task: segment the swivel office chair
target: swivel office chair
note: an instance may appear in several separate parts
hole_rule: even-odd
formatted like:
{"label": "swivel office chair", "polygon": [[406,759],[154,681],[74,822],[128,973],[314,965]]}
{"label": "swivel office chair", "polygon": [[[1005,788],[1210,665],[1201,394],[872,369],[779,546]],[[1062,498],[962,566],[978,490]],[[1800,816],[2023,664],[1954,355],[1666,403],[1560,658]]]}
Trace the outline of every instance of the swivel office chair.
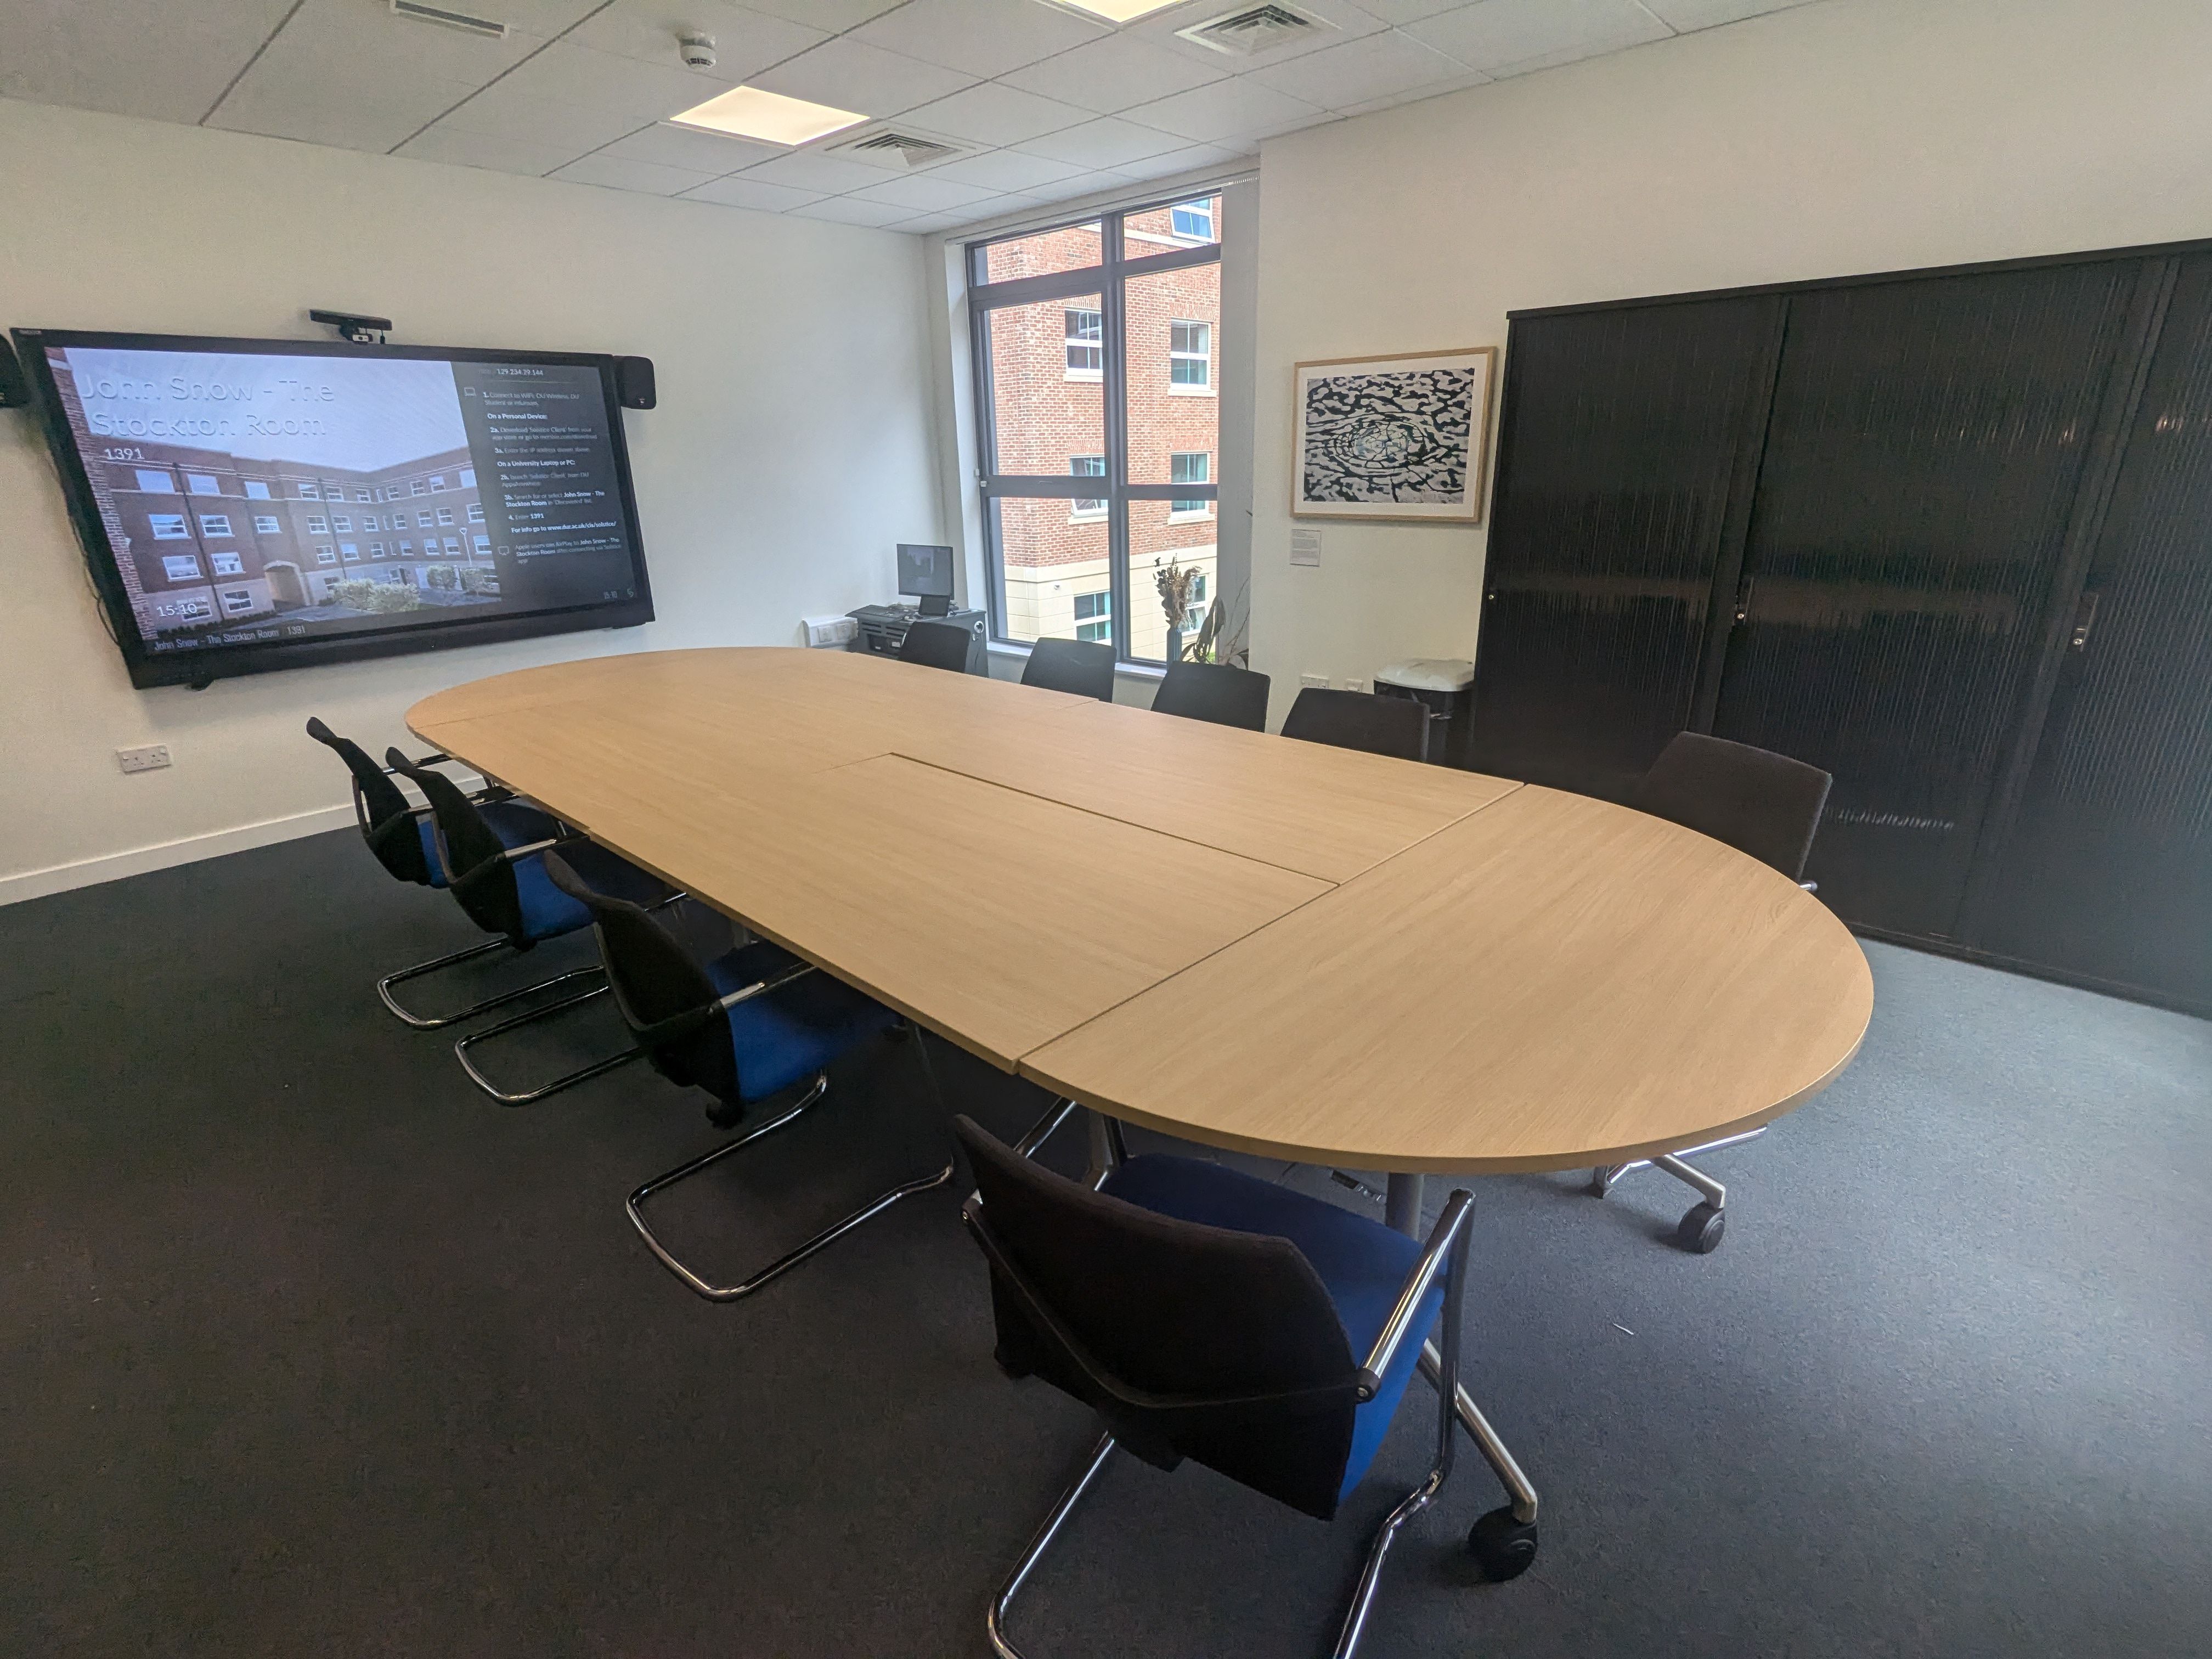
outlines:
{"label": "swivel office chair", "polygon": [[[1629,796],[1628,805],[1718,840],[1771,866],[1809,891],[1816,885],[1802,878],[1832,785],[1831,774],[1789,757],[1699,733],[1683,732],[1673,738]],[[1725,1186],[1686,1162],[1688,1158],[1741,1144],[1765,1133],[1762,1127],[1688,1148],[1594,1170],[1589,1188],[1601,1199],[1621,1176],[1641,1167],[1656,1167],[1695,1189],[1701,1196],[1679,1223],[1674,1239],[1684,1249],[1705,1255],[1719,1247],[1725,1229]]]}
{"label": "swivel office chair", "polygon": [[974,637],[968,628],[939,620],[920,619],[909,623],[898,653],[900,660],[965,674]]}
{"label": "swivel office chair", "polygon": [[[1364,1476],[1419,1364],[1426,1334],[1442,1320],[1436,1455],[1429,1476],[1389,1515],[1374,1540],[1333,1652],[1348,1659],[1360,1639],[1397,1531],[1436,1498],[1454,1464],[1456,1380],[1472,1198],[1455,1191],[1425,1244],[1329,1203],[1206,1162],[1150,1154],[1116,1164],[1096,1192],[1035,1164],[960,1116],[954,1124],[978,1182],[963,1217],[989,1265],[1000,1367],[1015,1378],[1034,1374],[1097,1410],[1106,1431],[992,1602],[986,1631],[1002,1659],[1022,1659],[1005,1627],[1012,1601],[1117,1446],[1164,1471],[1188,1457],[1312,1516],[1329,1521]],[[1515,1577],[1534,1559],[1537,1530],[1503,1508],[1476,1522],[1469,1545],[1490,1579]]]}
{"label": "swivel office chair", "polygon": [[[609,985],[637,1046],[614,1063],[642,1054],[671,1082],[705,1090],[714,1099],[707,1115],[719,1127],[732,1127],[751,1107],[812,1079],[798,1099],[726,1144],[636,1188],[625,1203],[628,1217],[656,1259],[688,1287],[710,1302],[732,1302],[750,1295],[903,1197],[942,1185],[954,1176],[954,1163],[895,1187],[741,1281],[715,1284],[677,1258],[651,1229],[644,1212],[647,1200],[788,1124],[822,1101],[829,1088],[827,1066],[865,1042],[902,1024],[897,1014],[770,943],[755,940],[710,957],[688,945],[650,909],[603,889],[578,869],[566,848],[544,854],[545,874],[560,891],[590,913]],[[936,1090],[923,1038],[917,1029],[906,1028],[933,1098]]]}
{"label": "swivel office chair", "polygon": [[1425,760],[1429,719],[1425,707],[1415,702],[1349,690],[1310,687],[1301,690],[1281,729],[1282,736],[1414,761]]}
{"label": "swivel office chair", "polygon": [[1108,701],[1112,700],[1115,662],[1113,647],[1103,643],[1060,638],[1045,638],[1035,641],[1021,677],[1021,684]]}
{"label": "swivel office chair", "polygon": [[[592,922],[587,908],[552,885],[544,870],[544,854],[561,845],[605,888],[662,905],[682,896],[662,881],[583,837],[574,836],[549,813],[511,801],[496,809],[478,808],[447,778],[409,761],[395,748],[386,757],[394,771],[415,782],[430,802],[436,864],[446,886],[466,915],[495,939],[471,955],[492,951],[528,951],[547,939],[577,932]],[[435,1017],[415,1013],[398,1004],[392,988],[435,968],[436,964],[388,976],[378,988],[388,1009],[418,1030],[448,1027],[522,999],[584,981],[601,981],[588,990],[540,1005],[464,1040],[470,1046],[597,998],[607,989],[599,967],[580,968],[478,1001],[456,1012]],[[458,1051],[465,1070],[479,1088],[505,1104],[524,1104],[598,1074],[631,1056],[621,1055],[523,1094],[502,1093],[475,1068],[465,1047]]]}
{"label": "swivel office chair", "polygon": [[1224,664],[1181,662],[1170,665],[1152,705],[1153,711],[1257,732],[1263,731],[1271,683],[1267,675]]}

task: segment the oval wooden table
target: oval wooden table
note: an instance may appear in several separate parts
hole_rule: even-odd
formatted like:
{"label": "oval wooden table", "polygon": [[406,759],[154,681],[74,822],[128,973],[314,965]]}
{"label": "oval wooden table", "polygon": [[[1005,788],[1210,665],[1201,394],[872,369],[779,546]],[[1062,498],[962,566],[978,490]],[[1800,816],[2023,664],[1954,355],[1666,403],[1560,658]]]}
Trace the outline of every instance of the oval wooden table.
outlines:
{"label": "oval wooden table", "polygon": [[[1872,1012],[1871,974],[1856,940],[1820,902],[1770,868],[1706,837],[1619,806],[1532,786],[1289,740],[851,653],[729,648],[611,656],[506,674],[428,697],[408,714],[410,729],[635,860],[982,1057],[1101,1113],[1221,1147],[1390,1175],[1392,1223],[1418,1226],[1420,1176],[1607,1166],[1749,1131],[1811,1098],[1850,1063]],[[1535,1495],[1464,1395],[1460,1414],[1531,1520]]]}

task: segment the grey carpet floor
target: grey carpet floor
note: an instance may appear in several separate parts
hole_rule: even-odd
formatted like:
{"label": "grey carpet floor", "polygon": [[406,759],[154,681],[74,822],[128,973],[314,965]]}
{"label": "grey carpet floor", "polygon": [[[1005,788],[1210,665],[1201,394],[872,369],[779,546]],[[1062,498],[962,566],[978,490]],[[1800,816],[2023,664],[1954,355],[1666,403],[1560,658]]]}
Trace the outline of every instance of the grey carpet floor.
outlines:
{"label": "grey carpet floor", "polygon": [[[323,836],[0,910],[0,1651],[10,1655],[981,1656],[983,1604],[1091,1440],[1079,1407],[993,1369],[984,1279],[947,1188],[903,1204],[765,1295],[730,1308],[694,1299],[650,1260],[621,1214],[629,1187],[716,1143],[693,1097],[634,1067],[533,1108],[502,1110],[469,1089],[438,1036],[406,1031],[375,1006],[374,974],[470,940],[446,896],[391,884],[349,835]],[[1385,1656],[2176,1656],[2212,1653],[2212,1331],[2206,1282],[2212,1195],[2212,1026],[2184,1017],[1876,945],[1877,1015],[1861,1059],[1836,1086],[1759,1142],[1712,1160],[1732,1189],[1729,1241],[1705,1259],[1662,1242],[1690,1194],[1647,1172],[1596,1202],[1569,1176],[1478,1181],[1470,1380],[1544,1493],[1542,1554],[1516,1583],[1479,1583],[1461,1541],[1498,1489],[1472,1456],[1392,1559],[1368,1652]],[[1322,1527],[1202,1472],[1114,1467],[1021,1605],[1017,1632],[1036,1656],[1301,1656],[1322,1653],[1374,1522],[1422,1473],[1431,1419],[1409,1408],[1346,1516]],[[740,1271],[941,1151],[908,1048],[890,1045],[848,1065],[829,1108],[667,1200],[669,1234],[716,1272]],[[493,1056],[516,1075],[545,1075],[617,1042],[612,1014],[594,1005]],[[941,1047],[940,1073],[956,1104],[1009,1133],[1038,1109],[1031,1092]],[[589,946],[568,940],[501,973],[575,963]],[[1353,1206],[1368,1201],[1317,1170],[1274,1170]]]}

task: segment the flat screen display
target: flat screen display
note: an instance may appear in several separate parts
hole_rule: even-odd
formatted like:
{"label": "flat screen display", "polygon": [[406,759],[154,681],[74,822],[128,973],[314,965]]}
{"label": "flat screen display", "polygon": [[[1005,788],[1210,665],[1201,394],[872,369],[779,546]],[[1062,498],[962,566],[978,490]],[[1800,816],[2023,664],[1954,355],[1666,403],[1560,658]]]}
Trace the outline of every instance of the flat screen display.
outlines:
{"label": "flat screen display", "polygon": [[953,596],[953,549],[950,546],[900,544],[896,547],[898,582],[897,590],[902,595],[945,598]]}
{"label": "flat screen display", "polygon": [[16,330],[17,345],[41,403],[82,541],[136,685],[191,683],[263,670],[652,620],[653,611],[611,357]]}

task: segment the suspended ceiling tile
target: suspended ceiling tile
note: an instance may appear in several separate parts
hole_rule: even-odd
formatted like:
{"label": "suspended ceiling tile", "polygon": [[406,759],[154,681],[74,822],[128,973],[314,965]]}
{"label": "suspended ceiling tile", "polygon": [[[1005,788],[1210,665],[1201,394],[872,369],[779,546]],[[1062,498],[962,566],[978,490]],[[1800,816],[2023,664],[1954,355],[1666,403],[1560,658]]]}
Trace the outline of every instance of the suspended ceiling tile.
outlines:
{"label": "suspended ceiling tile", "polygon": [[1476,70],[1495,75],[1522,73],[1669,37],[1672,32],[1635,0],[1486,0],[1481,3],[1409,26],[1406,33]]}
{"label": "suspended ceiling tile", "polygon": [[786,152],[778,146],[758,143],[726,135],[658,124],[620,139],[599,153],[614,158],[696,170],[717,177],[763,162]]}
{"label": "suspended ceiling tile", "polygon": [[1695,31],[1810,3],[1812,0],[1644,0],[1646,8],[1671,27],[1683,32]]}
{"label": "suspended ceiling tile", "polygon": [[549,176],[565,181],[587,184],[658,196],[674,196],[713,180],[713,175],[695,170],[614,158],[602,153],[586,156],[568,165]]}
{"label": "suspended ceiling tile", "polygon": [[718,61],[711,74],[734,84],[830,38],[830,30],[767,15],[724,0],[615,0],[564,38],[572,44],[656,65],[681,67],[679,36],[696,33],[712,36]]}
{"label": "suspended ceiling tile", "polygon": [[995,147],[1013,145],[1093,119],[1085,110],[995,82],[985,82],[907,112],[911,122],[927,131]]}
{"label": "suspended ceiling tile", "polygon": [[1105,115],[1228,77],[1231,59],[1212,64],[1194,60],[1128,34],[1117,33],[1001,76],[1006,84]]}
{"label": "suspended ceiling tile", "polygon": [[884,204],[863,201],[849,196],[834,197],[791,210],[793,216],[809,217],[851,225],[881,228],[913,216],[913,209]]}
{"label": "suspended ceiling tile", "polygon": [[909,0],[909,3],[861,26],[854,33],[857,40],[980,77],[994,77],[1104,36],[1110,27],[1033,0]]}
{"label": "suspended ceiling tile", "polygon": [[502,81],[483,90],[442,118],[439,125],[538,144],[568,147],[572,156],[600,148],[648,125],[648,120],[623,112],[582,107],[532,94]]}
{"label": "suspended ceiling tile", "polygon": [[422,160],[533,176],[547,174],[576,157],[577,150],[568,147],[542,144],[435,125],[402,145],[396,154]]}
{"label": "suspended ceiling tile", "polygon": [[1252,80],[1310,103],[1336,111],[1465,77],[1470,70],[1459,61],[1395,31],[1370,36],[1253,72]]}
{"label": "suspended ceiling tile", "polygon": [[96,6],[80,0],[5,0],[0,6],[0,95],[173,122],[198,123],[284,19],[292,0],[234,0],[226,5],[179,5],[173,0],[108,0]]}
{"label": "suspended ceiling tile", "polygon": [[769,212],[782,212],[824,199],[826,192],[797,189],[740,175],[712,180],[684,192],[683,198]]}
{"label": "suspended ceiling tile", "polygon": [[253,76],[234,88],[205,125],[216,128],[381,153],[402,144],[475,91],[473,84],[446,83],[417,76],[349,86],[341,94],[290,79]]}
{"label": "suspended ceiling tile", "polygon": [[973,206],[1002,192],[936,178],[931,173],[899,177],[851,192],[851,198],[904,207],[908,212],[942,211]]}
{"label": "suspended ceiling tile", "polygon": [[740,177],[830,194],[860,189],[884,179],[885,170],[835,156],[811,152],[793,152],[748,169]]}
{"label": "suspended ceiling tile", "polygon": [[1107,117],[1030,141],[1021,147],[1024,151],[1090,168],[1106,168],[1183,146],[1182,138],[1119,117]]}
{"label": "suspended ceiling tile", "polygon": [[1277,128],[1318,120],[1323,112],[1317,106],[1268,87],[1250,77],[1241,77],[1181,93],[1126,112],[1127,119],[1198,143],[1210,143],[1261,129]]}
{"label": "suspended ceiling tile", "polygon": [[842,33],[904,3],[904,0],[745,0],[748,9],[835,33]]}
{"label": "suspended ceiling tile", "polygon": [[878,118],[895,115],[975,84],[976,77],[871,46],[848,37],[829,41],[751,79],[748,83],[771,92]]}
{"label": "suspended ceiling tile", "polygon": [[1250,159],[1251,151],[1219,145],[1194,145],[1124,164],[1117,170],[1133,178],[1146,180],[1167,178],[1206,168],[1223,167]]}
{"label": "suspended ceiling tile", "polygon": [[673,115],[719,95],[736,82],[724,78],[719,70],[702,75],[674,64],[657,65],[556,40],[513,70],[494,88],[629,118],[633,126]]}
{"label": "suspended ceiling tile", "polygon": [[995,150],[939,165],[930,170],[931,176],[974,185],[998,191],[1016,191],[1072,178],[1084,170],[1073,165],[1006,149]]}

